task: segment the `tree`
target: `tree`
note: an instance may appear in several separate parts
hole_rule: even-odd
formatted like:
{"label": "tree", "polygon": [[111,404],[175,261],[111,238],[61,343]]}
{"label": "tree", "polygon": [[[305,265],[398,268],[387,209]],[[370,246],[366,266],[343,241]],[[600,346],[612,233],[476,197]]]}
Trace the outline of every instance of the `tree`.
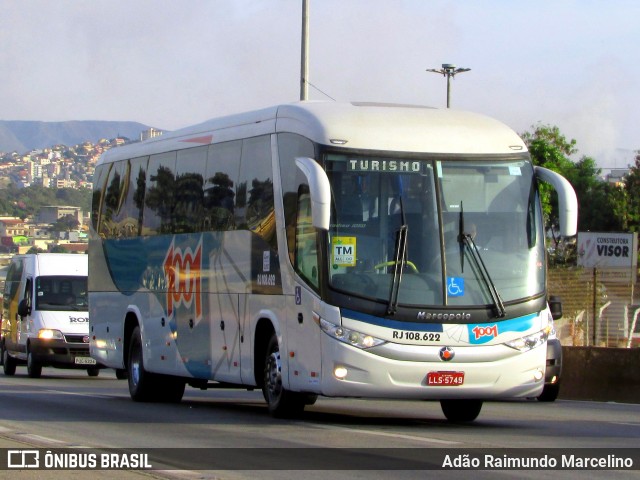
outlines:
{"label": "tree", "polygon": [[[534,165],[543,167],[559,173],[567,178],[575,166],[568,156],[577,152],[575,139],[568,140],[560,132],[557,126],[539,125],[534,127],[534,132],[525,132],[521,136],[528,148]],[[553,189],[549,184],[541,183],[539,187],[546,224],[554,228],[558,223],[558,211],[557,198]]]}
{"label": "tree", "polygon": [[624,180],[624,189],[627,201],[627,215],[626,217],[628,230],[632,232],[640,232],[640,151],[636,151],[635,154],[634,164],[630,169],[629,173]]}
{"label": "tree", "polygon": [[[577,153],[576,140],[567,140],[557,126],[538,125],[532,133],[526,132],[522,137],[529,149],[534,165],[542,166],[563,175],[574,187],[578,201],[578,231],[617,231],[624,230],[628,195],[624,195],[619,188],[602,181],[600,177],[601,169],[598,168],[594,159],[584,155],[577,163],[568,158]],[[551,186],[541,183],[540,188],[546,222],[553,228],[558,224],[558,211],[557,198]]]}
{"label": "tree", "polygon": [[77,230],[80,224],[76,218],[73,215],[69,214],[61,217],[54,223],[48,229],[53,232],[67,232]]}

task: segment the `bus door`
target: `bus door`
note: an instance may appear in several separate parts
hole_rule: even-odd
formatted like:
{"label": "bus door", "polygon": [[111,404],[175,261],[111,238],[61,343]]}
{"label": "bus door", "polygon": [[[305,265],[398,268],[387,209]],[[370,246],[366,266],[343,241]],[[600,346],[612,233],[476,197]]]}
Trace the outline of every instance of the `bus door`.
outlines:
{"label": "bus door", "polygon": [[286,339],[287,358],[289,363],[289,389],[296,391],[317,392],[320,386],[321,374],[321,331],[313,317],[314,311],[318,311],[319,301],[317,295],[304,284],[297,284],[294,288],[295,292],[293,296],[288,295],[286,308],[287,314]]}
{"label": "bus door", "polygon": [[288,351],[290,388],[294,390],[309,391],[315,391],[320,382],[321,368],[321,331],[313,318],[313,312],[319,310],[319,295],[313,291],[319,288],[318,234],[311,221],[311,203],[309,193],[303,190],[299,193],[295,233],[294,266],[302,282],[295,282],[294,296],[287,295],[287,339],[285,343]]}

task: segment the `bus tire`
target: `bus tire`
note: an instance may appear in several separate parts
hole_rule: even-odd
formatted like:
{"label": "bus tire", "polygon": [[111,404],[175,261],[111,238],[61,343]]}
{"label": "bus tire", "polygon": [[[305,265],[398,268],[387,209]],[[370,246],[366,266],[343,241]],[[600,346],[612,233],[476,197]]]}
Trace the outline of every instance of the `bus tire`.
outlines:
{"label": "bus tire", "polygon": [[42,365],[38,361],[34,359],[31,349],[28,347],[27,354],[27,369],[28,377],[33,378],[40,378],[42,373]]}
{"label": "bus tire", "polygon": [[87,373],[89,377],[95,377],[99,376],[100,370],[100,369],[96,367],[92,367],[87,369]]}
{"label": "bus tire", "polygon": [[281,368],[281,361],[279,347],[277,337],[274,333],[270,338],[266,352],[265,365],[264,369],[263,396],[267,402],[269,413],[276,418],[290,418],[301,414],[305,406],[310,399],[307,394],[289,391],[283,387],[282,383]]}
{"label": "bus tire", "polygon": [[115,369],[115,375],[118,380],[124,380],[128,378],[128,373],[126,369]]}
{"label": "bus tire", "polygon": [[559,383],[551,384],[545,385],[541,394],[537,397],[538,401],[543,402],[554,402],[558,398],[559,392]]}
{"label": "bus tire", "polygon": [[3,363],[3,371],[5,375],[10,376],[14,375],[16,370],[17,362],[8,352],[4,345],[2,349]]}
{"label": "bus tire", "polygon": [[143,357],[141,336],[139,327],[136,326],[132,332],[129,350],[127,369],[127,376],[130,394],[131,398],[135,401],[144,402],[161,402],[176,403],[180,402],[184,394],[186,383],[183,379],[166,375],[151,373],[145,370]]}
{"label": "bus tire", "polygon": [[465,399],[450,399],[440,401],[442,411],[449,422],[456,423],[465,423],[474,421],[478,416],[481,410],[483,403],[481,400]]}
{"label": "bus tire", "polygon": [[136,326],[133,331],[130,339],[127,365],[129,390],[132,400],[140,402],[149,402],[155,400],[157,386],[157,382],[153,374],[146,371],[144,366],[140,328]]}

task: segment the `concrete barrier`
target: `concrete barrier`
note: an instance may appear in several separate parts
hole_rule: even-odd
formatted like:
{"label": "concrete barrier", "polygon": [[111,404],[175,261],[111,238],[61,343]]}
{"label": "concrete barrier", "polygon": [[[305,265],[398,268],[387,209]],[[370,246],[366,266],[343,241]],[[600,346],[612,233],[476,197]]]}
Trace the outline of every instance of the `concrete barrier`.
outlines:
{"label": "concrete barrier", "polygon": [[562,373],[559,397],[563,399],[582,400],[609,401],[627,403],[640,403],[640,348],[575,347],[571,346],[564,346]]}

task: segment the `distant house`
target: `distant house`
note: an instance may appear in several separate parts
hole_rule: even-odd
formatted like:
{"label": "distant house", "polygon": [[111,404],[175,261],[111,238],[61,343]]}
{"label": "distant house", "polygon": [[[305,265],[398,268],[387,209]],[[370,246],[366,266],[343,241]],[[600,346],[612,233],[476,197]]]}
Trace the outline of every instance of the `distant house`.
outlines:
{"label": "distant house", "polygon": [[68,215],[70,215],[77,220],[80,225],[82,225],[83,217],[82,209],[80,207],[68,206],[42,206],[38,214],[37,222],[41,224],[52,224],[56,222],[60,219]]}
{"label": "distant house", "polygon": [[23,236],[28,235],[29,231],[22,219],[14,217],[0,217],[0,236],[5,237]]}

